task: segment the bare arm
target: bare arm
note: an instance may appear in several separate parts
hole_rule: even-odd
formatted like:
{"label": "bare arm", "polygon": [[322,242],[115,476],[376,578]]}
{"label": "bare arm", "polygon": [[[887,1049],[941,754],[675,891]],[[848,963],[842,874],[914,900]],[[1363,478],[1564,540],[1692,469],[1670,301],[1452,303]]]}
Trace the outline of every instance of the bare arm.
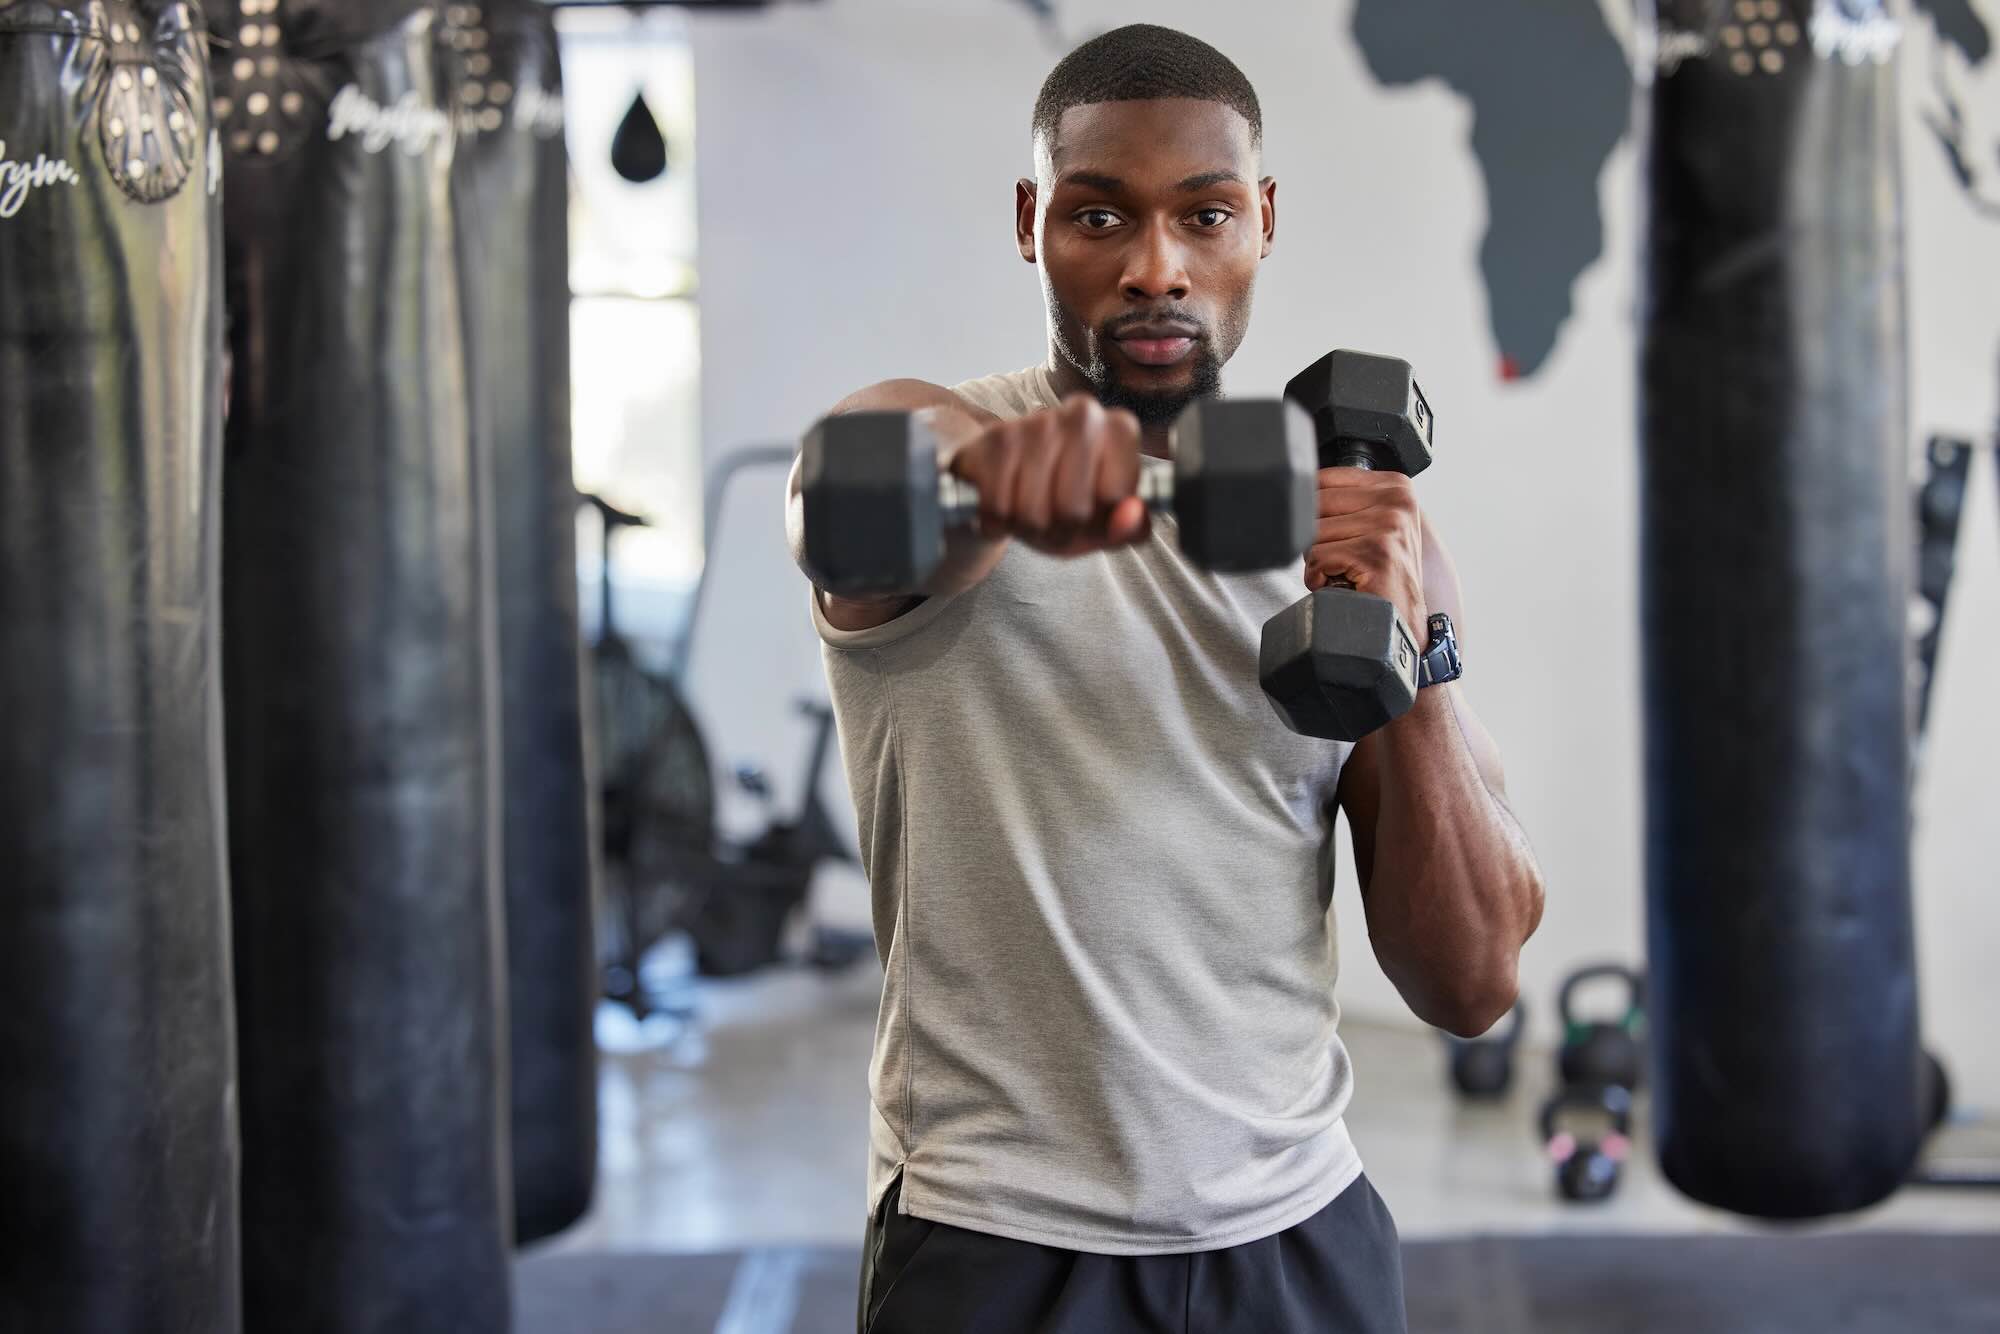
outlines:
{"label": "bare arm", "polygon": [[[874,598],[845,598],[815,589],[828,622],[840,630],[861,630],[888,623],[931,596],[947,596],[976,586],[997,564],[1006,546],[1006,538],[986,538],[965,530],[947,533],[945,558],[924,586],[906,593]],[[998,420],[994,415],[977,408],[941,386],[920,380],[904,379],[883,382],[852,394],[835,406],[829,415],[869,410],[927,412],[943,449],[948,450],[977,434],[982,427]],[[794,559],[804,570],[804,504],[801,490],[800,461],[795,459],[788,484],[786,508],[787,535]]]}
{"label": "bare arm", "polygon": [[[1544,881],[1523,833],[1506,803],[1499,750],[1464,699],[1459,683],[1423,689],[1411,713],[1359,742],[1342,771],[1337,797],[1349,820],[1371,944],[1385,972],[1420,1019],[1465,1037],[1484,1032],[1510,1008],[1518,993],[1517,971],[1520,948],[1540,923],[1544,904]],[[1422,579],[1426,606],[1449,614],[1463,646],[1462,596],[1452,561],[1428,521],[1424,523]]]}

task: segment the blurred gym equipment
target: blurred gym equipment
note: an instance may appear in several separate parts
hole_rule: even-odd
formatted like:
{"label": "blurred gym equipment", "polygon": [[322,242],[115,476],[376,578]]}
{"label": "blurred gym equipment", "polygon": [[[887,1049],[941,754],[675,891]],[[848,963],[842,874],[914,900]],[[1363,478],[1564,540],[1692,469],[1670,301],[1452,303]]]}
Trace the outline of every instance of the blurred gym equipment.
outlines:
{"label": "blurred gym equipment", "polygon": [[[1647,240],[1641,354],[1641,582],[1647,787],[1649,1018],[1660,1163],[1669,1179],[1693,1199],[1749,1215],[1797,1219],[1860,1209],[1906,1180],[1921,1142],[1917,1001],[1910,894],[1907,651],[1910,521],[1904,485],[1905,346],[1898,105],[1894,64],[1711,41],[1719,10],[1705,0],[1658,0],[1646,49],[1676,53],[1647,79],[1643,140]],[[1842,0],[1838,24],[1898,33],[1878,0]],[[1798,29],[1801,7],[1788,0],[1779,12]]]}
{"label": "blurred gym equipment", "polygon": [[[840,839],[819,795],[821,774],[833,750],[833,715],[820,701],[800,700],[794,705],[812,724],[797,809],[786,816],[769,810],[765,827],[747,840],[726,839],[717,828],[711,756],[677,683],[692,642],[684,633],[666,671],[644,664],[617,625],[611,596],[612,538],[618,529],[648,522],[588,495],[582,497],[603,519],[599,580],[600,630],[596,664],[604,814],[605,910],[599,933],[604,993],[642,1019],[654,1011],[686,1012],[658,995],[645,982],[645,958],[660,941],[677,932],[690,937],[697,971],[708,976],[737,976],[785,961],[783,933],[806,900],[813,876],[828,860],[858,864],[858,856]],[[872,948],[872,934],[816,925],[800,962],[828,971],[848,967]],[[723,493],[745,468],[791,464],[792,450],[741,450],[717,471],[707,489],[707,535],[713,550]],[[762,771],[740,765],[733,775],[740,790],[768,804],[772,793]],[[695,624],[706,577],[694,593],[688,624]]]}
{"label": "blurred gym equipment", "polygon": [[614,168],[621,177],[636,184],[650,182],[665,173],[669,164],[666,144],[656,119],[644,99],[643,92],[635,92],[632,102],[614,135],[610,152]]}
{"label": "blurred gym equipment", "polygon": [[[1616,1085],[1635,1092],[1642,1084],[1645,1060],[1641,1036],[1644,1022],[1644,985],[1638,972],[1619,963],[1602,963],[1578,969],[1563,981],[1558,998],[1558,1014],[1564,1030],[1558,1052],[1558,1075],[1563,1084]],[[1577,996],[1582,988],[1603,980],[1616,983],[1623,999],[1612,1020],[1579,1018]]]}
{"label": "blurred gym equipment", "polygon": [[350,7],[288,0],[283,17],[218,9],[211,59],[227,157],[225,201],[233,388],[226,438],[223,573],[231,865],[242,1089],[245,1324],[250,1328],[364,1334],[393,1329],[507,1329],[510,1303],[504,935],[493,676],[488,495],[471,427],[450,114],[434,10],[413,0]]}
{"label": "blurred gym equipment", "polygon": [[1579,1084],[1560,1088],[1544,1102],[1538,1121],[1540,1135],[1555,1170],[1555,1183],[1560,1196],[1574,1202],[1599,1202],[1607,1199],[1616,1191],[1623,1162],[1629,1156],[1632,1118],[1632,1093],[1617,1084]]}
{"label": "blurred gym equipment", "polygon": [[596,985],[589,786],[585,770],[571,447],[568,178],[554,19],[534,0],[480,0],[445,6],[444,45],[463,114],[454,161],[469,365],[480,457],[489,464],[496,687],[492,694],[502,746],[500,778],[507,941],[507,1008],[515,1241],[521,1245],[566,1228],[588,1209],[596,1167],[597,1064],[592,1024]]}
{"label": "blurred gym equipment", "polygon": [[1525,999],[1518,1000],[1495,1031],[1474,1039],[1465,1039],[1444,1033],[1448,1056],[1448,1070],[1452,1084],[1463,1096],[1478,1100],[1497,1100],[1505,1096],[1513,1084],[1514,1056],[1523,1034],[1529,1011]]}
{"label": "blurred gym equipment", "polygon": [[0,1329],[48,1334],[235,1334],[240,1328],[237,1095],[224,836],[218,592],[222,331],[220,216],[200,13],[183,5],[111,6],[57,2],[0,8],[0,400],[0,1182]]}

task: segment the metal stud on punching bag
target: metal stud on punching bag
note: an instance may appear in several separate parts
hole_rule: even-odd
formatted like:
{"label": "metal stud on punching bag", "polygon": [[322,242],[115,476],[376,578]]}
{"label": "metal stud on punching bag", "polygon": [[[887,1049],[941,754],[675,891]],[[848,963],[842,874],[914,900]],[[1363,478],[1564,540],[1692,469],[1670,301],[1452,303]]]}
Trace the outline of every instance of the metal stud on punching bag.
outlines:
{"label": "metal stud on punching bag", "polygon": [[1786,1],[1752,25],[1710,0],[1658,0],[1645,144],[1647,238],[1642,353],[1642,577],[1650,970],[1656,1125],[1664,1173],[1691,1198],[1752,1216],[1811,1218],[1877,1202],[1904,1180],[1919,1147],[1917,1015],[1909,879],[1906,634],[1911,544],[1906,476],[1904,289],[1894,49],[1899,20],[1875,0]]}
{"label": "metal stud on punching bag", "polygon": [[548,1236],[575,1222],[588,1209],[595,1177],[597,1072],[592,1017],[596,989],[592,870],[584,763],[569,392],[568,182],[556,33],[552,17],[539,0],[479,0],[448,6],[444,40],[448,86],[460,129],[455,172],[477,437],[490,464],[495,538],[504,809],[514,1206],[517,1244]]}
{"label": "metal stud on punching bag", "polygon": [[219,21],[217,109],[227,150],[226,231],[234,379],[225,460],[225,678],[242,1081],[245,1325],[255,1334],[377,1334],[382,1330],[503,1332],[509,1324],[509,1228],[500,932],[486,692],[489,634],[450,191],[451,124],[439,98],[434,10],[416,3],[265,0]]}
{"label": "metal stud on punching bag", "polygon": [[224,844],[217,583],[222,310],[220,217],[200,10],[183,3],[44,3],[0,7],[0,1330],[56,1334],[231,1334],[239,1329],[236,1093]]}

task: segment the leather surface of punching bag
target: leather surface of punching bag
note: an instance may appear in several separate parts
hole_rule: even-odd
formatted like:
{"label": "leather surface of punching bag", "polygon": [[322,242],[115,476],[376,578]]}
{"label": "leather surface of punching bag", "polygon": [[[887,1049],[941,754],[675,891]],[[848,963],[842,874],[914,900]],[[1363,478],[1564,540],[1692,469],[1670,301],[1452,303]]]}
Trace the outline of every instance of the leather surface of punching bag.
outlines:
{"label": "leather surface of punching bag", "polygon": [[487,613],[449,181],[453,131],[439,97],[435,10],[423,5],[251,0],[218,24],[216,109],[226,149],[226,238],[234,386],[225,442],[225,679],[242,1082],[245,1326],[253,1332],[505,1331],[509,1321],[509,1234],[500,932],[486,695]]}
{"label": "leather surface of punching bag", "polygon": [[52,4],[20,0],[0,8],[0,1330],[55,1334],[230,1334],[239,1329],[236,1105],[220,744],[217,466],[221,419],[221,238],[201,12],[185,3]]}
{"label": "leather surface of punching bag", "polygon": [[1785,1219],[1849,1211],[1881,1199],[1903,1181],[1919,1147],[1917,1014],[1909,877],[1906,644],[1911,542],[1904,442],[1906,378],[1894,14],[1871,0],[1784,1],[1781,21],[1747,26],[1708,0],[1660,0],[1646,134],[1647,244],[1642,349],[1642,576],[1650,972],[1656,1127],[1664,1173],[1691,1198],[1746,1214]]}
{"label": "leather surface of punching bag", "polygon": [[455,173],[477,434],[490,459],[494,518],[503,770],[514,1201],[517,1245],[555,1233],[578,1219],[590,1206],[596,1157],[595,948],[583,735],[570,422],[567,158],[554,21],[538,0],[483,0],[447,6],[446,68],[459,131]]}

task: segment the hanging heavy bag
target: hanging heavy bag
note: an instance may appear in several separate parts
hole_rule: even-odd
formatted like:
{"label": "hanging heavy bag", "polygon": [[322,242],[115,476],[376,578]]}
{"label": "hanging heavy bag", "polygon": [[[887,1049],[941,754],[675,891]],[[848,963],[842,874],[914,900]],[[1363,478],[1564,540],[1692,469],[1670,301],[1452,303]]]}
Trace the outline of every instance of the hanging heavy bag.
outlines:
{"label": "hanging heavy bag", "polygon": [[373,1334],[388,1330],[506,1330],[509,1322],[509,1238],[500,926],[486,697],[488,635],[449,179],[452,128],[439,100],[434,11],[421,5],[254,1],[229,17],[214,55],[227,164],[226,219],[234,372],[226,445],[225,670],[243,1097],[246,1322],[255,1330]]}
{"label": "hanging heavy bag", "polygon": [[1641,374],[1641,576],[1647,795],[1649,1032],[1660,1160],[1668,1179],[1695,1200],[1754,1216],[1811,1217],[1860,1208],[1887,1196],[1905,1177],[1919,1147],[1917,1010],[1909,884],[1906,636],[1911,540],[1904,441],[1906,372],[1895,53],[1900,21],[1877,0],[1777,4],[1778,20],[1748,24],[1710,0],[1659,0],[1645,132],[1646,238]]}
{"label": "hanging heavy bag", "polygon": [[240,1328],[235,1098],[220,744],[217,467],[221,420],[221,233],[201,13],[188,4],[43,4],[0,7],[0,738],[0,1209],[0,1329],[49,1334],[231,1334]]}
{"label": "hanging heavy bag", "polygon": [[567,158],[553,17],[537,0],[480,0],[448,6],[443,38],[448,97],[461,130],[454,168],[476,437],[490,469],[496,576],[500,735],[503,743],[504,877],[507,908],[512,1167],[517,1245],[547,1236],[575,1222],[590,1205],[596,1158],[596,1056],[591,1020],[596,992],[592,870],[584,763],[570,418]]}

